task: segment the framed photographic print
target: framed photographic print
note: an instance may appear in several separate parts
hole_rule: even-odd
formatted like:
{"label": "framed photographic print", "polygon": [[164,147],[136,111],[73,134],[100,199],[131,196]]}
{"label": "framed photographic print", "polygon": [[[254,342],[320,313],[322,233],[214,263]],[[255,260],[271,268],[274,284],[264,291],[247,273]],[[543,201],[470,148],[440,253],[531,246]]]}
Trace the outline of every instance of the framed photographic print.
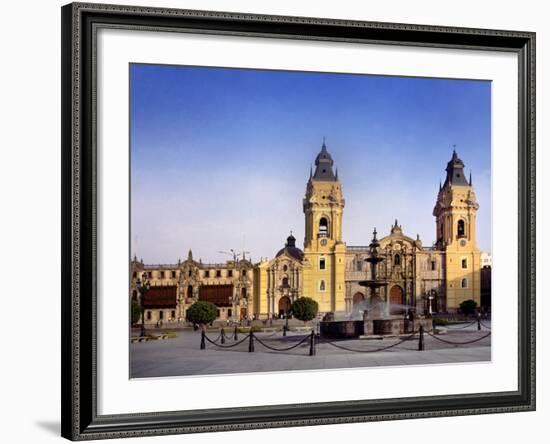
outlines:
{"label": "framed photographic print", "polygon": [[62,7],[62,436],[76,440],[521,411],[535,409],[535,34],[525,32],[75,3]]}

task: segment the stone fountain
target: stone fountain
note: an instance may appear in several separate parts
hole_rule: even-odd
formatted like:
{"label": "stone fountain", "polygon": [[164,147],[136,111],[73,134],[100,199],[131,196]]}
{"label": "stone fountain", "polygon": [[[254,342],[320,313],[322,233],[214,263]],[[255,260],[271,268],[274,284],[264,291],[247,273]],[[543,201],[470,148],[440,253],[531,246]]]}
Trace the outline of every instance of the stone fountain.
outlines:
{"label": "stone fountain", "polygon": [[[369,246],[370,254],[366,260],[370,265],[371,279],[360,281],[359,285],[371,290],[367,292],[367,299],[370,292],[370,301],[364,311],[362,320],[344,320],[340,321],[334,320],[334,314],[328,313],[320,324],[320,335],[327,338],[355,338],[365,335],[369,336],[374,335],[386,336],[391,335],[398,335],[413,332],[421,325],[428,331],[432,329],[431,319],[422,319],[409,312],[406,317],[397,315],[391,316],[389,310],[391,304],[380,295],[380,288],[386,289],[389,284],[387,280],[379,278],[378,265],[386,259],[380,256],[380,244],[377,238],[377,232],[374,228],[373,238]],[[387,290],[383,293],[387,299]]]}
{"label": "stone fountain", "polygon": [[[389,316],[389,303],[380,296],[380,288],[386,289],[388,285],[388,281],[378,277],[378,265],[385,260],[380,255],[380,244],[377,238],[376,227],[373,232],[373,238],[369,246],[370,256],[365,260],[370,264],[371,274],[371,280],[360,281],[359,285],[363,286],[369,289],[370,297],[370,310],[365,310],[363,314],[364,328],[364,334],[369,335],[380,335],[399,334],[403,332],[405,328],[405,321],[402,316]],[[387,295],[386,290],[383,294]]]}

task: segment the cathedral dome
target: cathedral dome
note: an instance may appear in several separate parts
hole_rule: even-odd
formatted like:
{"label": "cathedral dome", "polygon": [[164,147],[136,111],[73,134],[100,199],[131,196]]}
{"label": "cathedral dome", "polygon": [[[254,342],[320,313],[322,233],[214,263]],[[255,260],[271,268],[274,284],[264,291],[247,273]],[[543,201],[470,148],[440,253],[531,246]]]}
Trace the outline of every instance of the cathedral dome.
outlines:
{"label": "cathedral dome", "polygon": [[287,241],[284,248],[281,249],[276,255],[276,258],[286,253],[288,255],[298,260],[302,260],[303,256],[303,251],[295,246],[296,239],[291,233],[289,237],[287,237]]}

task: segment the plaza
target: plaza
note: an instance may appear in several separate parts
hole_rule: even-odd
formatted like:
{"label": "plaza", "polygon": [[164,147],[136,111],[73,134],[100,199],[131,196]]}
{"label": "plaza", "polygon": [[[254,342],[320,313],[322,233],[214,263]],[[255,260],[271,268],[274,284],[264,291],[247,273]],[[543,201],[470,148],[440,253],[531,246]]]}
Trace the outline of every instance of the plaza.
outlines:
{"label": "plaza", "polygon": [[[350,368],[467,363],[491,361],[491,321],[485,320],[479,331],[476,323],[455,324],[444,329],[444,334],[424,334],[424,351],[418,351],[419,334],[395,337],[360,339],[327,342],[317,338],[314,357],[309,355],[311,333],[304,331],[290,331],[285,338],[280,331],[254,333],[255,337],[272,348],[283,349],[302,343],[291,350],[281,351],[270,350],[255,339],[253,353],[249,352],[248,333],[238,333],[237,342],[233,337],[233,330],[226,329],[227,338],[223,348],[206,341],[206,349],[200,350],[201,332],[190,329],[176,330],[177,338],[130,343],[130,378],[143,378],[177,376],[234,374],[240,373],[338,369]],[[207,330],[206,335],[210,340],[222,345],[219,339],[220,330]],[[148,334],[161,334],[163,330],[149,330]],[[375,351],[397,343],[396,346],[380,351]],[[344,347],[354,351],[349,351],[338,347]]]}

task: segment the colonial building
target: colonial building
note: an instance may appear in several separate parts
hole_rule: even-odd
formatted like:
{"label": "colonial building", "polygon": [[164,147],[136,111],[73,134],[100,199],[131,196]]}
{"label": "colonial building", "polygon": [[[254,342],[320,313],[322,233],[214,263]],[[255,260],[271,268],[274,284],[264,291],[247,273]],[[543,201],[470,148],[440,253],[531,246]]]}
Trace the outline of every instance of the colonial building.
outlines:
{"label": "colonial building", "polygon": [[[145,297],[145,322],[180,321],[185,319],[186,309],[197,300],[210,301],[218,307],[219,320],[268,319],[285,315],[295,299],[301,296],[311,297],[319,303],[320,312],[351,313],[372,296],[358,282],[372,277],[366,260],[370,254],[369,246],[347,246],[343,239],[343,219],[345,200],[333,159],[324,143],[315,160],[315,171],[311,170],[303,201],[305,224],[304,250],[296,247],[296,238],[291,234],[273,259],[254,264],[244,257],[221,264],[205,264],[195,261],[190,250],[187,260],[173,265],[146,265],[135,258],[131,263],[130,295],[137,302],[140,296],[136,285],[137,279],[147,279],[151,286]],[[467,181],[464,175],[464,164],[454,150],[446,169],[446,178],[438,193],[434,209],[436,242],[431,246],[424,246],[418,235],[414,238],[407,236],[396,219],[388,235],[380,239],[380,252],[384,259],[379,266],[377,276],[389,284],[381,290],[381,297],[390,303],[392,314],[400,314],[412,306],[418,312],[456,312],[463,300],[473,299],[480,305],[481,283],[481,254],[476,241],[476,220],[478,205],[471,179]]]}
{"label": "colonial building", "polygon": [[257,317],[266,318],[278,317],[284,315],[288,312],[293,301],[304,294],[303,289],[304,252],[295,246],[296,240],[291,232],[284,247],[278,251],[275,257],[271,260],[262,261],[256,266],[255,275],[255,304]]}
{"label": "colonial building", "polygon": [[[406,307],[414,307],[422,312],[429,311],[431,303],[431,311],[446,311],[446,307],[444,295],[444,254],[433,247],[424,247],[418,236],[414,239],[403,234],[402,228],[396,219],[388,235],[379,240],[382,260],[378,272],[378,278],[388,282],[388,286],[380,289],[381,297],[391,303],[391,314],[401,314]],[[351,311],[369,297],[365,288],[359,285],[359,281],[372,278],[370,268],[366,262],[370,254],[369,246],[349,246],[346,263],[346,311]]]}
{"label": "colonial building", "polygon": [[187,308],[198,299],[214,303],[218,308],[218,316],[219,320],[248,318],[254,311],[253,305],[254,283],[254,265],[244,257],[223,263],[214,263],[208,264],[195,261],[190,249],[187,260],[169,265],[146,265],[134,258],[131,264],[131,273],[130,292],[134,301],[139,302],[140,295],[137,286],[138,279],[142,282],[149,281],[151,287],[146,293],[144,301],[146,322],[152,323],[161,322],[180,322],[185,320]]}

